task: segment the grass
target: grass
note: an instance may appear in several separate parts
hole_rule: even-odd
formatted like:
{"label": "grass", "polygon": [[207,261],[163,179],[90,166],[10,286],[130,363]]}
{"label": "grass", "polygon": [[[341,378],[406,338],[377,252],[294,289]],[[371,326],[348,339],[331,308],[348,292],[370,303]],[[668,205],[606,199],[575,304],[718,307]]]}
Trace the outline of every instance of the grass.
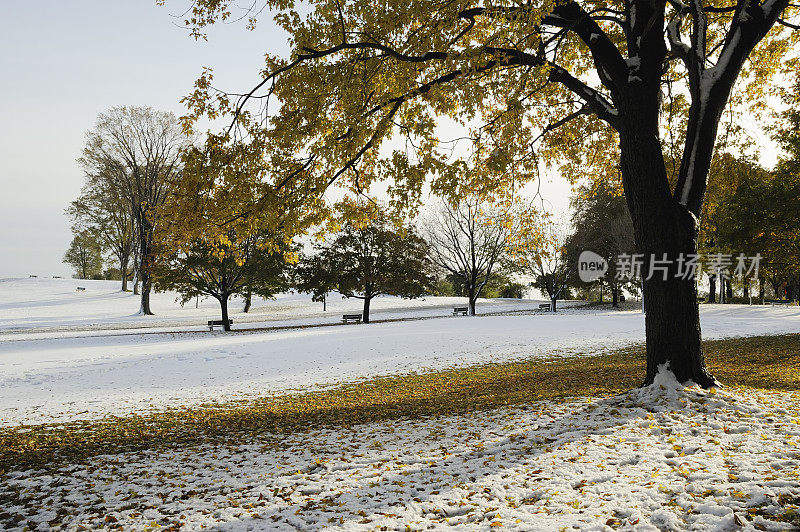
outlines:
{"label": "grass", "polygon": [[[580,396],[602,397],[619,393],[639,386],[645,372],[644,347],[637,346],[600,355],[491,364],[426,373],[384,377],[319,391],[267,397],[258,400],[169,410],[156,413],[59,424],[25,426],[0,429],[0,471],[32,467],[43,467],[89,458],[94,455],[157,448],[164,446],[186,446],[277,432],[296,431],[326,425],[343,425],[404,418],[454,414],[542,400],[554,400]],[[704,341],[708,364],[716,378],[727,385],[772,390],[800,391],[800,334]]]}

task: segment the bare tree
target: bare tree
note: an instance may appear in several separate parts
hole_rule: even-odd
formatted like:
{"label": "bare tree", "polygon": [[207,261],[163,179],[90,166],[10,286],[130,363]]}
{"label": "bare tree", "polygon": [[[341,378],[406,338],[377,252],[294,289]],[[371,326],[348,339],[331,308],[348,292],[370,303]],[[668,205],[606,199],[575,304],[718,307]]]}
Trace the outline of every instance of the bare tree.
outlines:
{"label": "bare tree", "polygon": [[543,238],[538,246],[529,248],[516,257],[522,269],[527,269],[524,273],[533,274],[535,278],[534,286],[547,295],[551,303],[551,311],[556,312],[556,301],[565,295],[568,286],[572,279],[574,268],[568,256],[566,249],[568,231],[564,222],[549,224]]}
{"label": "bare tree", "polygon": [[97,175],[106,172],[116,194],[129,203],[136,230],[138,258],[138,263],[135,268],[141,284],[141,299],[140,314],[152,314],[150,307],[151,276],[154,236],[158,224],[157,211],[165,200],[172,185],[180,171],[180,152],[189,143],[182,131],[176,118],[172,113],[157,111],[148,107],[116,107],[99,116],[94,129],[88,132],[83,155],[79,160],[88,175]]}
{"label": "bare tree", "polygon": [[476,302],[504,254],[510,237],[510,229],[503,222],[501,213],[476,197],[469,197],[454,205],[445,201],[437,215],[428,221],[426,229],[426,238],[430,246],[431,259],[438,267],[463,280],[468,299],[470,315],[475,315]]}

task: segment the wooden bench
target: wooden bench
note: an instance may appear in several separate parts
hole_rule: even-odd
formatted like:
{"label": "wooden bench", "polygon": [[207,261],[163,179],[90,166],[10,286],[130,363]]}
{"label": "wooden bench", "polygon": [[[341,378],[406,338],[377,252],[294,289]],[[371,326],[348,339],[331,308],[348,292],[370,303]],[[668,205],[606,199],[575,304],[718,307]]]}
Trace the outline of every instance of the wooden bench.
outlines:
{"label": "wooden bench", "polygon": [[793,302],[790,300],[781,300],[765,299],[764,302],[766,304],[770,304],[771,306],[778,305],[789,305]]}
{"label": "wooden bench", "polygon": [[356,323],[361,323],[362,321],[362,314],[344,314],[342,317],[342,322],[346,324],[352,321]]}
{"label": "wooden bench", "polygon": [[468,307],[454,307],[453,310],[453,315],[462,315],[467,316],[468,314]]}
{"label": "wooden bench", "polygon": [[[213,331],[214,327],[217,326],[224,326],[224,321],[222,320],[210,320],[207,322],[208,328],[209,326],[209,331]],[[229,326],[233,324],[233,320],[229,319],[228,322]]]}
{"label": "wooden bench", "polygon": [[87,289],[84,287],[78,287],[77,286],[76,291],[84,291]]}
{"label": "wooden bench", "polygon": [[548,312],[551,310],[551,304],[549,303],[542,303],[544,304],[539,304],[538,309],[541,310]]}

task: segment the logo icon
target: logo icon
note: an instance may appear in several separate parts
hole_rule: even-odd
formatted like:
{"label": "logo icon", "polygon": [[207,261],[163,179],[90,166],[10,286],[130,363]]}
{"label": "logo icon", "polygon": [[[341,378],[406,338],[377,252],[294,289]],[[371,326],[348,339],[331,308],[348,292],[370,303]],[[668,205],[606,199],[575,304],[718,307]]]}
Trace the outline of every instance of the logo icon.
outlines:
{"label": "logo icon", "polygon": [[580,254],[578,261],[578,274],[581,280],[586,283],[594,281],[603,277],[608,270],[608,263],[603,257],[592,251],[586,250]]}

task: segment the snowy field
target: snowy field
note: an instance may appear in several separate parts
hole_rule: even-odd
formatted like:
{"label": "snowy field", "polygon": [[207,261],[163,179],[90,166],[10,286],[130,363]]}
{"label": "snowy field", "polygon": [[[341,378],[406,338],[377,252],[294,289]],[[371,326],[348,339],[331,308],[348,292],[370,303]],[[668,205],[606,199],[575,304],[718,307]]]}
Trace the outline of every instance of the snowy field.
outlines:
{"label": "snowy field", "polygon": [[[216,317],[216,305],[210,301],[182,308],[174,303],[175,294],[156,294],[153,307],[158,316],[136,316],[136,296],[119,293],[116,282],[29,279],[0,281],[0,425],[72,420],[204,402],[248,398],[266,394],[323,386],[372,376],[533,357],[597,353],[644,340],[643,316],[639,312],[574,309],[552,315],[534,311],[540,300],[486,300],[479,305],[479,312],[501,313],[471,318],[451,316],[452,304],[463,304],[463,299],[443,298],[407,301],[386,297],[375,301],[375,319],[403,320],[361,325],[337,325],[342,312],[357,310],[359,302],[332,298],[327,314],[306,296],[286,295],[274,301],[258,302],[255,315],[233,314],[235,326],[248,319],[247,330],[229,334],[204,330],[202,322]],[[700,317],[705,338],[800,332],[800,308],[703,305]],[[76,285],[85,286],[86,292],[75,292]],[[258,327],[284,327],[260,332]]]}
{"label": "snowy field", "polygon": [[499,409],[475,415],[372,424],[265,437],[252,441],[169,451],[97,456],[87,464],[68,465],[52,471],[12,471],[0,485],[0,499],[14,502],[0,510],[0,520],[39,530],[82,530],[106,527],[128,530],[166,529],[259,530],[451,530],[589,531],[792,530],[792,525],[775,521],[793,501],[800,500],[800,430],[797,396],[786,393],[747,393],[682,387],[670,373],[661,373],[653,385],[608,399],[534,403],[522,408]]}
{"label": "snowy field", "polygon": [[[203,331],[208,319],[220,319],[220,304],[212,298],[201,298],[197,303],[194,299],[181,307],[176,293],[152,293],[151,306],[155,316],[139,316],[139,296],[121,292],[119,281],[92,281],[68,279],[0,279],[0,334],[16,334],[18,338],[38,338],[82,335],[87,332],[113,334],[121,332]],[[242,314],[243,300],[235,297],[229,304],[229,312],[237,328],[304,326],[337,323],[343,313],[361,312],[362,300],[344,298],[333,293],[328,299],[326,312],[321,303],[310,302],[310,294],[279,294],[269,301],[254,297],[250,313]],[[434,317],[452,313],[452,307],[465,305],[465,298],[437,297],[408,300],[392,297],[380,297],[372,301],[371,316],[374,321],[419,317]],[[482,312],[500,312],[535,309],[544,300],[479,300]]]}

